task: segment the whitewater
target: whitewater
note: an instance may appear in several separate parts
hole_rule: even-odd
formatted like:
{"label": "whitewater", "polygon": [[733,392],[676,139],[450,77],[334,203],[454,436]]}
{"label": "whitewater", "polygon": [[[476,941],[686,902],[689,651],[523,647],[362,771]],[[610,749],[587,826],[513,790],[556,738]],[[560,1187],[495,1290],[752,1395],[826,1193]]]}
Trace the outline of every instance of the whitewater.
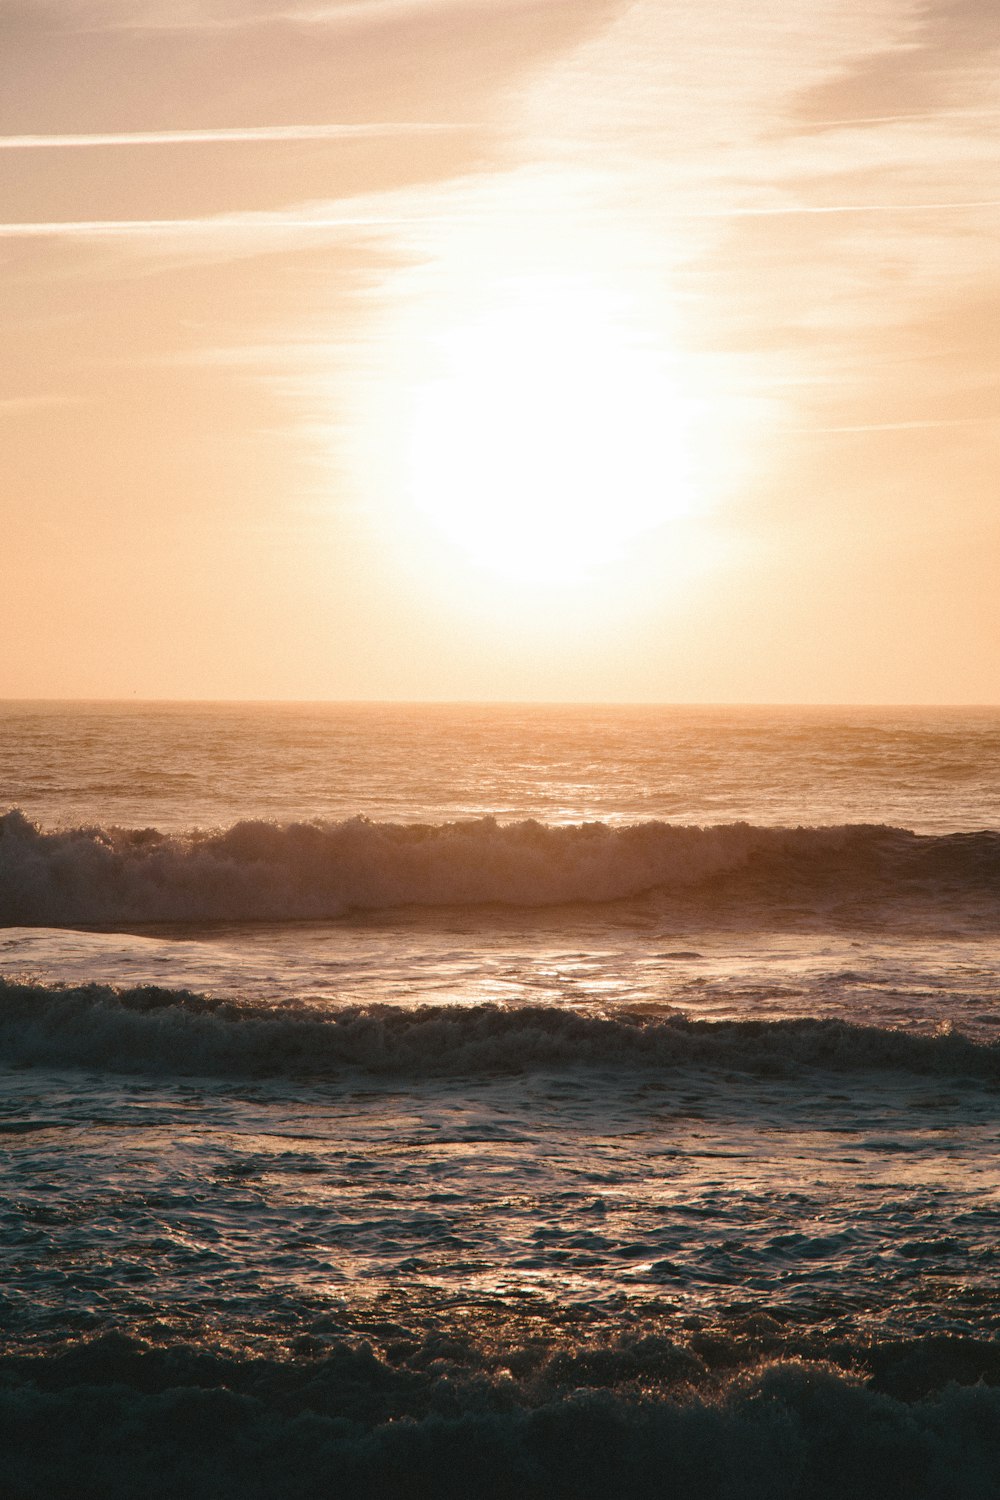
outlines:
{"label": "whitewater", "polygon": [[0,1490],[5,1496],[500,1497],[993,1497],[1000,1491],[1000,1167],[1000,711],[987,709],[766,709],[497,705],[231,705],[0,704]]}

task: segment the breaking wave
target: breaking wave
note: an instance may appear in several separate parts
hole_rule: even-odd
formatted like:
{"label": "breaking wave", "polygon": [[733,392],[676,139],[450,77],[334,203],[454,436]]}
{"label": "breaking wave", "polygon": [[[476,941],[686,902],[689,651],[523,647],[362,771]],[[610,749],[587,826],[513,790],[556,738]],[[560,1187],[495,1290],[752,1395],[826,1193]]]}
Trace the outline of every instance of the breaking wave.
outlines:
{"label": "breaking wave", "polygon": [[237,1002],[156,987],[119,990],[106,986],[55,987],[0,981],[0,1060],[14,1065],[81,1066],[128,1072],[188,1075],[323,1077],[354,1069],[374,1074],[437,1077],[506,1074],[584,1066],[635,1069],[699,1068],[789,1078],[807,1069],[933,1074],[995,1080],[1000,1077],[1000,1043],[981,1044],[955,1033],[926,1035],[823,1019],[772,1021],[696,1021],[681,1016],[649,1018],[636,1014],[592,1015],[552,1006],[454,1006],[325,1008],[315,1003],[268,1004]]}
{"label": "breaking wave", "polygon": [[552,827],[532,820],[503,825],[490,818],[436,825],[377,823],[363,819],[285,824],[246,820],[222,831],[195,831],[182,837],[155,830],[90,827],[44,832],[15,809],[0,817],[0,924],[60,926],[168,922],[322,920],[357,911],[412,905],[432,907],[502,904],[533,907],[625,901],[651,892],[702,893],[708,898],[749,896],[766,908],[797,901],[890,903],[935,899],[995,903],[1000,890],[1000,834],[989,832],[923,836],[900,829],[866,825],[786,829],[737,824],[709,827],[677,826],[654,821],[622,827],[599,823]]}
{"label": "breaking wave", "polygon": [[697,1381],[697,1361],[687,1356],[673,1391],[655,1379],[656,1352],[675,1368],[682,1350],[638,1348],[637,1379],[609,1389],[538,1375],[527,1379],[463,1365],[448,1340],[430,1341],[408,1358],[341,1343],[319,1359],[280,1362],[220,1355],[198,1348],[153,1349],[118,1335],[81,1345],[64,1356],[4,1359],[0,1392],[0,1477],[11,1500],[171,1500],[180,1493],[195,1500],[322,1500],[341,1495],[360,1500],[601,1500],[682,1495],[714,1500],[848,1500],[877,1495],[887,1500],[994,1500],[1000,1463],[1000,1393],[994,1385],[950,1384],[912,1400],[881,1390],[825,1364],[783,1360],[731,1374],[706,1390]]}

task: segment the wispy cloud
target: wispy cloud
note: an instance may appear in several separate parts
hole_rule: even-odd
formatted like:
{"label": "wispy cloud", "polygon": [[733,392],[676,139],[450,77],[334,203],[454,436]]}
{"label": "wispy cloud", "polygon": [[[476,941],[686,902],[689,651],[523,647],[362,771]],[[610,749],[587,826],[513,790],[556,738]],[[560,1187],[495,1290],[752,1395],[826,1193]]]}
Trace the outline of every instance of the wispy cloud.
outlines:
{"label": "wispy cloud", "polygon": [[69,134],[28,134],[0,136],[0,150],[75,149],[80,148],[276,142],[316,141],[346,139],[360,139],[427,134],[451,133],[476,127],[460,122],[402,121],[382,121],[357,124],[303,124],[244,126],[240,127]]}
{"label": "wispy cloud", "polygon": [[[189,218],[110,219],[104,220],[0,221],[0,238],[58,238],[159,237],[165,235],[275,234],[284,231],[331,231],[388,228],[426,223],[429,217],[440,222],[441,215],[378,213],[363,215],[339,215],[320,212],[314,215],[272,213],[219,215]],[[673,207],[670,212],[671,221],[840,215],[893,214],[956,212],[1000,208],[1000,198],[983,199],[836,204],[738,205]]]}
{"label": "wispy cloud", "polygon": [[929,418],[904,421],[830,425],[785,427],[783,431],[819,434],[849,434],[914,431],[964,427],[986,426],[1000,424],[1000,414],[995,415],[952,418]]}
{"label": "wispy cloud", "polygon": [[996,73],[987,60],[1000,44],[994,5],[988,0],[927,0],[877,49],[866,48],[845,59],[833,75],[800,91],[796,113],[801,124],[829,115],[898,113],[903,110],[925,111],[937,105],[963,107],[975,103],[995,105],[995,97],[983,96]]}
{"label": "wispy cloud", "polygon": [[382,229],[388,226],[420,222],[419,219],[383,215],[294,217],[277,214],[241,215],[234,214],[196,218],[14,222],[0,222],[0,238],[63,238],[80,239],[116,237],[127,238],[204,235],[209,237],[221,234],[246,235],[308,230],[323,231]]}
{"label": "wispy cloud", "polygon": [[346,26],[357,27],[412,18],[437,20],[438,16],[464,12],[474,15],[492,10],[513,12],[542,8],[553,0],[336,0],[332,3],[247,4],[245,0],[235,3],[204,3],[181,7],[173,0],[136,5],[134,0],[121,0],[101,7],[100,13],[91,15],[87,29],[106,31],[191,32],[234,32],[280,25],[316,28]]}
{"label": "wispy cloud", "polygon": [[814,205],[804,204],[723,207],[718,209],[708,209],[694,216],[712,218],[745,218],[828,215],[877,214],[889,214],[976,210],[1000,207],[1000,198],[928,201],[902,201],[888,202]]}
{"label": "wispy cloud", "polygon": [[987,120],[1000,119],[1000,109],[994,108],[977,109],[912,111],[813,119],[805,123],[797,122],[796,129],[814,132],[829,130],[886,125],[929,122],[939,126],[964,123],[977,124]]}

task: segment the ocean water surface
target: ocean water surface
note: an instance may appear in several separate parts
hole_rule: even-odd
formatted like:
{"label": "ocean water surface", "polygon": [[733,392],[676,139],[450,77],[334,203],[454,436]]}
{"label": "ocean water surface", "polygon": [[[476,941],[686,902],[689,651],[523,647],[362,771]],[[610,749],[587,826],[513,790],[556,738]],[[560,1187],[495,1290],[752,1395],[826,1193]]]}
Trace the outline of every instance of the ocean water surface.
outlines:
{"label": "ocean water surface", "polygon": [[6,1496],[423,1496],[994,1496],[1000,1492],[1000,1166],[1000,710],[338,705],[6,704],[0,706],[0,1200],[0,1491]]}

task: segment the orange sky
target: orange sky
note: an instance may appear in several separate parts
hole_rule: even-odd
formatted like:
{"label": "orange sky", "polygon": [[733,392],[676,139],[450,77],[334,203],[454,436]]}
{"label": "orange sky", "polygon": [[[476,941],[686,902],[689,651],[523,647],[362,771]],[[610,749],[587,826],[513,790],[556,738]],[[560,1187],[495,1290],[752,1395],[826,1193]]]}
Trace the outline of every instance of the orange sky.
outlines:
{"label": "orange sky", "polygon": [[532,0],[0,0],[0,263],[2,267],[0,696],[621,699],[732,701],[998,702],[1000,230],[1000,39],[993,0],[926,3]]}

